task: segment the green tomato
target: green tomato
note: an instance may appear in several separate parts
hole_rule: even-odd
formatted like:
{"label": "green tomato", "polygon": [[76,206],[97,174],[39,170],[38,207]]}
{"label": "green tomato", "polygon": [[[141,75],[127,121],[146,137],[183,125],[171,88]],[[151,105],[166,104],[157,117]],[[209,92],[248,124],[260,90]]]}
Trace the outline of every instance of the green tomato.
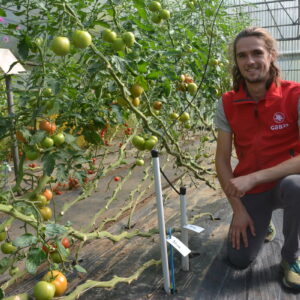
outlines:
{"label": "green tomato", "polygon": [[49,137],[45,137],[41,143],[42,147],[45,148],[49,148],[53,146],[54,144],[54,143],[53,139]]}
{"label": "green tomato", "polygon": [[158,14],[153,14],[151,18],[152,22],[156,24],[160,24],[162,20],[161,16]]}
{"label": "green tomato", "polygon": [[158,138],[156,136],[152,135],[151,137],[150,135],[150,139],[152,139],[156,141],[156,144],[158,142]]}
{"label": "green tomato", "polygon": [[180,121],[183,122],[187,122],[190,118],[189,114],[187,112],[183,112],[179,118]]}
{"label": "green tomato", "polygon": [[34,199],[37,203],[38,207],[43,207],[47,205],[48,203],[48,202],[47,198],[43,195],[39,194],[41,195],[39,195]]}
{"label": "green tomato", "polygon": [[44,88],[42,92],[42,95],[47,98],[52,97],[50,96],[54,96],[53,95],[52,89],[48,87],[49,88]]}
{"label": "green tomato", "polygon": [[17,248],[18,247],[13,246],[11,242],[5,242],[1,245],[1,249],[2,253],[7,254],[12,254],[12,253],[16,252]]}
{"label": "green tomato", "polygon": [[82,49],[86,48],[91,45],[92,41],[92,38],[89,32],[81,30],[76,30],[73,34],[73,42],[75,46]]}
{"label": "green tomato", "polygon": [[174,112],[170,114],[170,118],[173,120],[177,120],[179,117],[179,115],[175,112]]}
{"label": "green tomato", "polygon": [[112,48],[117,51],[124,51],[126,46],[126,45],[122,38],[116,38],[112,43]]}
{"label": "green tomato", "polygon": [[0,231],[0,241],[4,241],[6,239],[7,235],[6,231],[2,231],[1,233]]}
{"label": "green tomato", "polygon": [[59,36],[54,38],[51,45],[51,49],[56,55],[60,56],[64,56],[70,52],[70,42],[68,38],[66,37]]}
{"label": "green tomato", "polygon": [[9,275],[13,277],[14,276],[19,272],[19,268],[17,267],[11,267],[11,269],[9,271]]}
{"label": "green tomato", "polygon": [[159,13],[160,17],[165,20],[166,20],[170,19],[170,11],[166,9],[162,9]]}
{"label": "green tomato", "polygon": [[191,128],[191,124],[188,122],[184,124],[184,128],[189,129]]}
{"label": "green tomato", "polygon": [[59,133],[55,135],[52,138],[54,142],[55,145],[58,146],[64,143],[65,141],[65,137],[63,133]]}
{"label": "green tomato", "polygon": [[152,1],[149,5],[148,7],[150,11],[155,12],[160,10],[161,9],[161,5],[160,2],[156,1]]}
{"label": "green tomato", "polygon": [[132,138],[132,143],[136,148],[140,150],[144,150],[145,148],[144,146],[145,142],[144,138],[140,136],[137,135]]}
{"label": "green tomato", "polygon": [[195,95],[197,91],[198,87],[195,83],[189,83],[187,87],[188,88],[188,92],[192,95]]}
{"label": "green tomato", "polygon": [[155,139],[149,138],[151,139],[148,139],[146,140],[144,145],[145,149],[150,150],[154,149],[153,148],[156,144],[157,143]]}
{"label": "green tomato", "polygon": [[143,166],[144,164],[144,160],[142,159],[136,159],[135,165],[136,164],[138,166]]}
{"label": "green tomato", "polygon": [[36,160],[39,156],[39,152],[38,152],[34,150],[29,150],[25,152],[25,155],[26,159],[31,160]]}
{"label": "green tomato", "polygon": [[34,296],[36,300],[52,300],[55,294],[55,286],[52,284],[46,281],[39,281],[34,287]]}
{"label": "green tomato", "polygon": [[70,253],[70,250],[67,248],[65,248],[65,250],[67,253],[67,255],[63,256],[65,255],[60,255],[58,251],[53,251],[55,252],[50,253],[50,256],[53,262],[56,263],[60,263],[68,257]]}
{"label": "green tomato", "polygon": [[117,34],[113,31],[112,31],[109,29],[105,29],[104,31],[103,29],[102,36],[103,40],[107,42],[111,43],[115,41],[117,37]]}
{"label": "green tomato", "polygon": [[133,33],[131,32],[126,32],[122,34],[122,38],[126,45],[126,46],[131,47],[134,45],[135,41],[135,37]]}

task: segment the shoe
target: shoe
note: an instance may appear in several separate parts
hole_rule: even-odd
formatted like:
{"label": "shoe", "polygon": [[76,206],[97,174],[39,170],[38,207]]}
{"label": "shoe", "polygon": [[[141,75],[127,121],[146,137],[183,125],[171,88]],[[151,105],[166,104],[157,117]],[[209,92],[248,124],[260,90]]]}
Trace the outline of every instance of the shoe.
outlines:
{"label": "shoe", "polygon": [[265,242],[269,242],[273,241],[276,235],[276,230],[274,225],[271,219],[269,226],[268,227],[267,233],[265,237],[265,241],[264,239]]}
{"label": "shoe", "polygon": [[281,264],[280,264],[284,274],[283,279],[283,283],[286,287],[295,289],[300,291],[300,259],[299,257],[296,261],[289,263],[287,261],[283,260],[281,262]]}

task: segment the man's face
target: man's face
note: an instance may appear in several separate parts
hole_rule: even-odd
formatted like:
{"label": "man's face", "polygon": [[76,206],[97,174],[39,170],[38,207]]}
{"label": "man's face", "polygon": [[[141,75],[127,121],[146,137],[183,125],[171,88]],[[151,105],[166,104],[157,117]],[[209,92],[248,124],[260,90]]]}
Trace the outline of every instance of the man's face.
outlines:
{"label": "man's face", "polygon": [[243,77],[247,83],[259,83],[266,82],[269,77],[269,73],[270,65],[273,60],[272,56],[266,49],[264,40],[260,38],[254,37],[246,37],[238,40],[236,47],[236,59],[237,65]]}

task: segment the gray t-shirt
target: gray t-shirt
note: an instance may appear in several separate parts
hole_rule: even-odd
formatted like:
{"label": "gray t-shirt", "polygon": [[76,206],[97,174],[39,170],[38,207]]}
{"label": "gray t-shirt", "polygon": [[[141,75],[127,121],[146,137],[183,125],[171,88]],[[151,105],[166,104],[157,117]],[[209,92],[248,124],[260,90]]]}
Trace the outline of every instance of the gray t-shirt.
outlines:
{"label": "gray t-shirt", "polygon": [[[219,101],[217,103],[215,118],[214,120],[216,128],[226,132],[231,133],[232,131],[232,130],[228,121],[225,115],[222,99],[219,99]],[[298,99],[298,125],[300,128],[300,102]]]}

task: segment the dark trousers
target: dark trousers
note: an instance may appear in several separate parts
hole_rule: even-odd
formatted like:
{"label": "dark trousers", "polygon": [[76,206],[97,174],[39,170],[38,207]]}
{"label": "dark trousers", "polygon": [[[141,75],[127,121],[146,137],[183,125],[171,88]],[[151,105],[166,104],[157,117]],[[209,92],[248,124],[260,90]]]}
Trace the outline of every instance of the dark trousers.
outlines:
{"label": "dark trousers", "polygon": [[272,189],[262,193],[256,194],[248,194],[241,198],[243,203],[254,223],[256,234],[255,238],[248,229],[248,247],[245,248],[241,239],[241,246],[239,250],[233,249],[231,243],[228,238],[228,258],[232,264],[239,268],[246,268],[256,257],[263,244],[272,215],[272,211],[279,208],[283,208],[283,227],[284,243],[281,252],[281,257],[289,262],[294,261],[300,256],[299,242],[300,238],[300,174],[288,176],[280,180],[278,184]]}

